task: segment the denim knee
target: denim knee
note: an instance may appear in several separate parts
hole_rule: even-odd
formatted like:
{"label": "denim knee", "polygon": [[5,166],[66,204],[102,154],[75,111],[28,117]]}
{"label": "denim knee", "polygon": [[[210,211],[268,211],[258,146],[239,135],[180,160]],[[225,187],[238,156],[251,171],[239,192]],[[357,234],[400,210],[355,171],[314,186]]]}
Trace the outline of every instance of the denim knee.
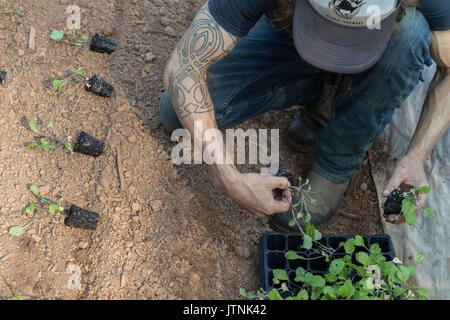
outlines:
{"label": "denim knee", "polygon": [[429,66],[433,63],[430,52],[430,47],[432,39],[432,35],[428,23],[422,13],[418,10],[408,9],[407,13],[401,22],[396,25],[391,39],[384,55],[379,62],[379,66],[383,67],[387,73],[401,73],[406,78],[417,79],[416,83],[409,84],[415,86],[418,80],[422,79],[422,72],[425,65]]}
{"label": "denim knee", "polygon": [[420,11],[412,9],[408,9],[405,16],[402,21],[395,26],[393,36],[394,40],[393,43],[398,50],[402,50],[403,54],[409,54],[411,58],[417,58],[422,64],[429,63],[429,58],[431,58],[430,51],[430,47],[432,39],[432,34],[428,23],[426,19]]}
{"label": "denim knee", "polygon": [[159,106],[159,118],[161,123],[165,129],[171,132],[172,132],[177,129],[182,128],[182,125],[178,118],[178,117],[175,111],[168,95],[167,92],[164,92],[161,98]]}

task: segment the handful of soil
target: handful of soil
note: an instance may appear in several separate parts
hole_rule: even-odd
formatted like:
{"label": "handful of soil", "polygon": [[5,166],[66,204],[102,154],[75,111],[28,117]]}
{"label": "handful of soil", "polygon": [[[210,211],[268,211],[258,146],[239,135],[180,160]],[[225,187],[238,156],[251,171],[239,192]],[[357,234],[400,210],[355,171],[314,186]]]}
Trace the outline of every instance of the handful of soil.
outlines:
{"label": "handful of soil", "polygon": [[[276,172],[275,176],[282,177],[286,177],[289,181],[291,185],[294,185],[294,179],[292,173],[286,168],[283,165],[279,164],[279,168],[277,174]],[[274,197],[275,199],[280,200],[282,199],[282,190],[280,189],[275,189],[274,192],[275,192]]]}
{"label": "handful of soil", "polygon": [[101,141],[95,138],[87,133],[83,131],[79,134],[79,135],[74,146],[73,151],[92,156],[96,157],[102,154],[102,153],[104,149],[104,142]]}
{"label": "handful of soil", "polygon": [[5,71],[0,71],[0,84],[3,82],[6,76],[7,72]]}
{"label": "handful of soil", "polygon": [[384,214],[385,216],[393,214],[399,214],[401,213],[402,205],[402,201],[404,200],[403,193],[398,189],[396,190],[392,191],[390,195],[384,204]]}
{"label": "handful of soil", "polygon": [[66,213],[67,216],[64,222],[65,226],[70,226],[78,228],[95,230],[100,217],[97,213],[83,209],[73,204]]}
{"label": "handful of soil", "polygon": [[113,86],[106,81],[97,75],[94,75],[93,77],[89,79],[86,83],[85,90],[93,93],[100,96],[107,97],[111,96],[113,92],[114,88]]}
{"label": "handful of soil", "polygon": [[91,39],[90,48],[91,51],[102,53],[106,53],[110,54],[116,50],[116,42],[100,34],[96,33]]}

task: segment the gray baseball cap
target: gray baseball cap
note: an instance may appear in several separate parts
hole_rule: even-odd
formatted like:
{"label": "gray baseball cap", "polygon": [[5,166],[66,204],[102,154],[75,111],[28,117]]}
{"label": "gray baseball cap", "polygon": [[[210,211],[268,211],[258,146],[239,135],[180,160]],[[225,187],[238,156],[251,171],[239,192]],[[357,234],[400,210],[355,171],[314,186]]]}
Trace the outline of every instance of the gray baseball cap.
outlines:
{"label": "gray baseball cap", "polygon": [[369,69],[379,60],[385,51],[393,31],[399,6],[401,0],[297,0],[293,24],[293,36],[295,47],[302,58],[308,63],[323,70],[336,73],[347,74],[359,73]]}

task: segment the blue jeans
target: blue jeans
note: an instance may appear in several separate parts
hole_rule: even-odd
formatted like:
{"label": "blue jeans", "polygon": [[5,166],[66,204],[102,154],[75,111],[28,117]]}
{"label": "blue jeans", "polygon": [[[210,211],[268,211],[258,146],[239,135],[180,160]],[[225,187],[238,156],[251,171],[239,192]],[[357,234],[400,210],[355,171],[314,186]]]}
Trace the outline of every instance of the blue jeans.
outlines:
{"label": "blue jeans", "polygon": [[[351,89],[337,97],[335,108],[335,118],[319,132],[314,143],[313,160],[313,168],[321,175],[337,183],[343,183],[359,170],[366,153],[372,144],[381,134],[392,118],[394,112],[407,98],[421,78],[424,66],[432,64],[429,48],[431,43],[431,33],[427,21],[419,11],[408,10],[406,15],[396,28],[384,54],[377,64],[369,70],[359,74],[351,75],[352,83]],[[313,106],[321,103],[324,71],[307,64],[299,55],[287,35],[276,31],[268,19],[263,17],[229,55],[208,69],[207,76],[207,84],[214,103],[216,121],[220,130],[229,128],[270,110],[286,109],[296,105]],[[163,93],[160,104],[160,121],[169,132],[182,127],[173,108],[167,93]]]}

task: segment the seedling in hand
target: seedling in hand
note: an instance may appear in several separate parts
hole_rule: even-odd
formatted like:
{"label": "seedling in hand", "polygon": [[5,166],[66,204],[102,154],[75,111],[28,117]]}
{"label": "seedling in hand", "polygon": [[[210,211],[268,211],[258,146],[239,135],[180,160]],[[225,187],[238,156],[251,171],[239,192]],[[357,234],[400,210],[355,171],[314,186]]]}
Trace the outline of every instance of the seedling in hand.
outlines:
{"label": "seedling in hand", "polygon": [[400,189],[394,190],[386,201],[384,205],[384,215],[385,217],[390,215],[397,214],[396,219],[399,219],[404,213],[406,222],[409,225],[413,225],[416,223],[417,215],[422,214],[428,218],[434,218],[435,214],[431,209],[427,208],[420,208],[416,215],[415,208],[415,204],[419,195],[422,194],[427,194],[431,191],[429,186],[418,187],[420,186],[414,184],[413,188],[406,192],[402,192]]}

